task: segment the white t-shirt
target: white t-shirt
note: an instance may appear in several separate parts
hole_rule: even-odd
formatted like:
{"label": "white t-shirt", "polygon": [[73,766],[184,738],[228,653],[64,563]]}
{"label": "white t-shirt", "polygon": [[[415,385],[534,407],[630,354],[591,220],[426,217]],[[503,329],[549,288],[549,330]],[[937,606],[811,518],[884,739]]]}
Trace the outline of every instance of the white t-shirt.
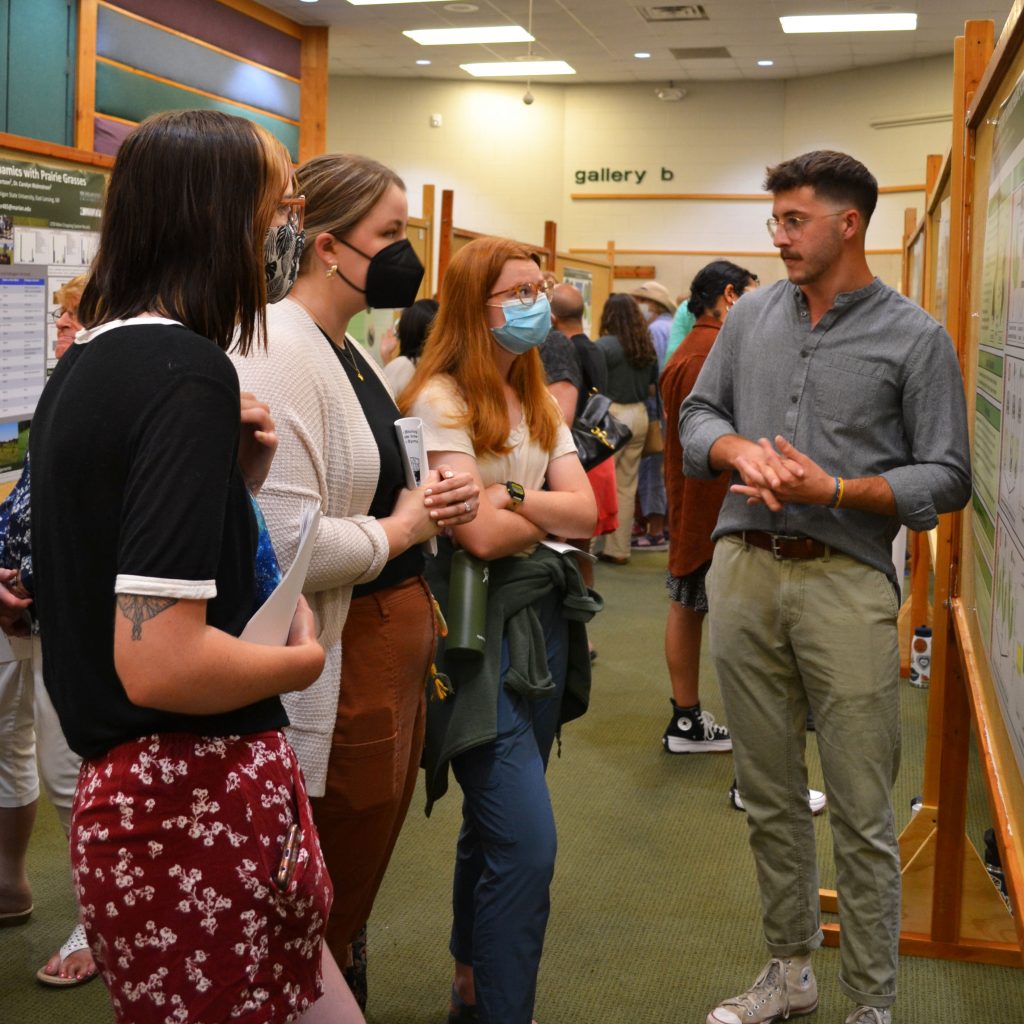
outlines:
{"label": "white t-shirt", "polygon": [[[513,448],[505,455],[476,455],[467,426],[452,425],[452,421],[465,416],[466,404],[453,380],[445,374],[428,380],[409,413],[423,420],[427,452],[457,452],[476,458],[478,471],[484,486],[514,480],[529,490],[538,490],[543,486],[549,462],[571,453],[577,455],[570,430],[561,418],[553,450],[549,453],[529,437],[524,419],[510,431],[508,442]],[[552,396],[551,401],[558,407]]]}

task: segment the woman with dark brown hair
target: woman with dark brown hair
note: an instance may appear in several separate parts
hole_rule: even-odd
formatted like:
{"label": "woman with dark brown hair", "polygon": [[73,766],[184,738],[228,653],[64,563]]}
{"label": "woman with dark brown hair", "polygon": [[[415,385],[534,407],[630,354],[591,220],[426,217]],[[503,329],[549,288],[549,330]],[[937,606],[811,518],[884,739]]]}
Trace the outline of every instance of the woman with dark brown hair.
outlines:
{"label": "woman with dark brown hair", "polygon": [[478,657],[454,658],[452,633],[438,663],[453,682],[453,694],[429,705],[430,724],[424,758],[428,805],[446,791],[449,762],[463,793],[463,822],[457,846],[450,948],[456,964],[449,1023],[530,1024],[548,911],[556,843],[555,825],[544,773],[553,740],[562,723],[583,713],[589,696],[590,666],[584,623],[598,607],[580,580],[576,559],[537,545],[547,536],[589,536],[596,521],[596,502],[556,400],[549,394],[538,348],[551,330],[547,283],[528,249],[507,239],[480,237],[454,256],[443,281],[439,312],[415,375],[401,397],[402,408],[423,419],[430,462],[468,473],[481,489],[480,512],[472,522],[456,525],[427,570],[432,588],[449,614],[450,627],[462,619],[448,589],[456,559],[483,582],[476,593],[487,636]]}
{"label": "woman with dark brown hair", "polygon": [[606,302],[602,314],[599,337],[596,342],[606,357],[608,368],[607,394],[612,399],[611,412],[632,431],[632,439],[614,455],[618,503],[618,528],[606,537],[599,559],[618,566],[628,564],[630,556],[630,541],[640,461],[644,446],[648,422],[645,399],[655,396],[658,376],[657,356],[644,318],[633,298],[623,293],[612,293]]}
{"label": "woman with dark brown hair", "polygon": [[225,352],[237,337],[244,352],[260,340],[268,291],[280,298],[289,283],[278,275],[301,247],[302,197],[291,198],[289,157],[279,142],[250,121],[209,110],[155,115],[122,142],[108,185],[99,249],[78,312],[85,329],[49,379],[34,416],[31,440],[34,593],[43,645],[45,683],[71,747],[83,757],[70,834],[75,885],[90,945],[122,1024],[245,1020],[363,1021],[322,940],[332,893],[297,760],[281,731],[287,720],[279,696],[310,685],[324,665],[310,611],[300,600],[285,646],[260,646],[238,638],[258,604],[255,562],[259,526],[249,496],[262,483],[277,441],[266,407],[241,402],[237,376]]}

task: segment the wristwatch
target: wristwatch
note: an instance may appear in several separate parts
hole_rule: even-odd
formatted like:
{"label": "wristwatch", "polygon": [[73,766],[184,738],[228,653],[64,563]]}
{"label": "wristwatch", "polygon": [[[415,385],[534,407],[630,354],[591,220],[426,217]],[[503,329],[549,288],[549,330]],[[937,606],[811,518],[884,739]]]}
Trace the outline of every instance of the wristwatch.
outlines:
{"label": "wristwatch", "polygon": [[505,486],[508,492],[510,499],[510,510],[514,511],[525,501],[525,490],[521,484],[513,481],[506,481]]}

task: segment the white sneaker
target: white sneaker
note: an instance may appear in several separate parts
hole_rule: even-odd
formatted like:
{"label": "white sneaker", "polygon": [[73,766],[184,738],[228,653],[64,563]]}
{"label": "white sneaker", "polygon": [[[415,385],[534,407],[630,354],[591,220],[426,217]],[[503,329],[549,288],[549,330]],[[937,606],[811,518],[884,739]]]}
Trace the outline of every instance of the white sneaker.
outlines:
{"label": "white sneaker", "polygon": [[890,1008],[883,1008],[861,1005],[846,1018],[845,1024],[892,1024],[892,1013]]}
{"label": "white sneaker", "polygon": [[[808,790],[808,804],[812,815],[818,815],[824,810],[827,804],[827,798],[824,792],[813,789]],[[729,800],[731,804],[736,810],[745,811],[745,807],[739,794],[735,780],[729,789]]]}
{"label": "white sneaker", "polygon": [[810,956],[771,959],[749,990],[741,995],[724,1001],[707,1014],[706,1024],[763,1024],[797,1015],[809,1014],[817,1008],[818,1000],[816,981],[810,962]]}

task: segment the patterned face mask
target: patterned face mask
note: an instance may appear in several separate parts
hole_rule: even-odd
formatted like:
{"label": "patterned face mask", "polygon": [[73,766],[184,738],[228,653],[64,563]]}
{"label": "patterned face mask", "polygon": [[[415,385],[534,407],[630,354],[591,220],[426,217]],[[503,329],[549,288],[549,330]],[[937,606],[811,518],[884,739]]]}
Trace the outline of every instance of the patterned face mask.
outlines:
{"label": "patterned face mask", "polygon": [[278,227],[270,227],[265,238],[264,253],[267,299],[269,303],[275,303],[283,299],[289,292],[297,275],[304,247],[305,233],[301,230],[296,231],[292,224],[288,223]]}

